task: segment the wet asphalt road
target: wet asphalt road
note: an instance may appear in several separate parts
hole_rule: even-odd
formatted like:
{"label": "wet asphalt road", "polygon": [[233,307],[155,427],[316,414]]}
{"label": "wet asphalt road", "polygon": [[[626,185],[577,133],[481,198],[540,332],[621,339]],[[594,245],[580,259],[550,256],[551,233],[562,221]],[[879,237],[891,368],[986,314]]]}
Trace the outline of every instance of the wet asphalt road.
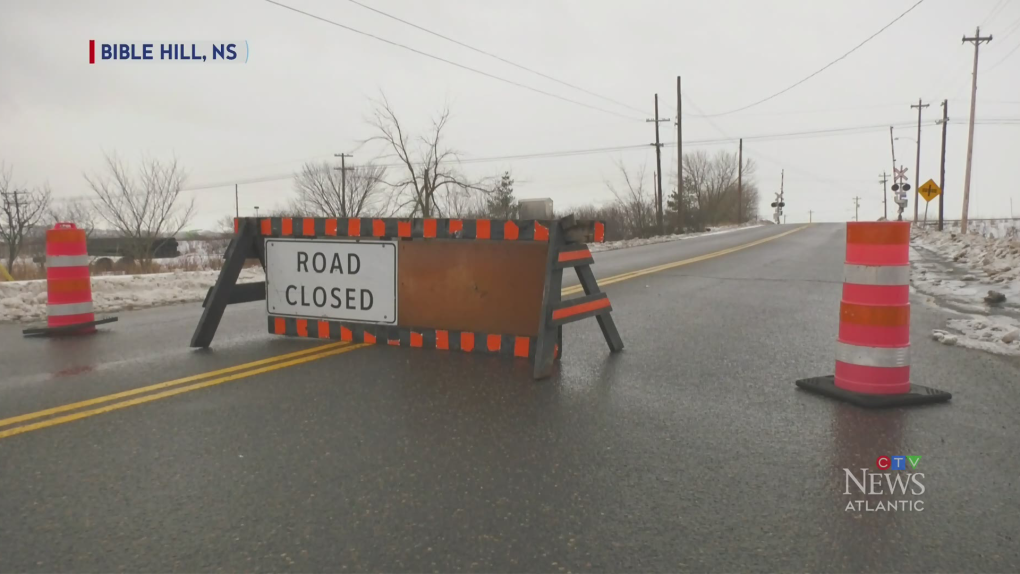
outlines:
{"label": "wet asphalt road", "polygon": [[[840,225],[820,225],[734,253],[607,286],[626,351],[610,357],[594,320],[564,329],[565,357],[551,380],[532,382],[528,363],[483,356],[372,347],[0,440],[0,571],[360,571],[439,572],[606,571],[1020,571],[1020,464],[1014,455],[1020,423],[1020,362],[934,343],[926,336],[948,316],[916,300],[912,310],[913,380],[954,393],[951,404],[905,410],[864,411],[795,390],[794,379],[831,373],[844,243]],[[211,352],[183,350],[197,317],[196,305],[126,313],[110,332],[85,343],[22,341],[13,326],[0,326],[0,418],[300,349],[310,343],[267,336],[261,308],[255,304],[230,309]],[[924,512],[847,513],[842,468],[873,468],[878,455],[922,455],[917,472],[925,472]],[[599,255],[596,270],[603,277],[723,249],[790,229],[769,227]]]}

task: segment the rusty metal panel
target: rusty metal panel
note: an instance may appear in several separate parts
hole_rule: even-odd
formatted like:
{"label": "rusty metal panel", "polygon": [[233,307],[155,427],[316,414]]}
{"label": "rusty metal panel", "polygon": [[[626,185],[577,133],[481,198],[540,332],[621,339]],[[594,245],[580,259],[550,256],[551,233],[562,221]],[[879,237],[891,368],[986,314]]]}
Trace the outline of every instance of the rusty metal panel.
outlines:
{"label": "rusty metal panel", "polygon": [[406,241],[399,242],[398,273],[399,326],[457,330],[527,336],[538,336],[548,244],[531,242],[442,240]]}

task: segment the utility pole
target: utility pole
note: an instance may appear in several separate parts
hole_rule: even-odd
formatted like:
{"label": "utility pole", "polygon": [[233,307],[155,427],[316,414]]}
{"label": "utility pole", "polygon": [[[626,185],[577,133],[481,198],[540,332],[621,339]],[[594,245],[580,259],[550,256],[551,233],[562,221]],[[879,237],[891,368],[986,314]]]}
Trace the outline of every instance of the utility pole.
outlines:
{"label": "utility pole", "polygon": [[238,188],[238,184],[235,184],[235,217],[239,218],[239,205]]}
{"label": "utility pole", "polygon": [[852,199],[854,199],[855,207],[855,221],[859,221],[859,204],[860,198],[861,197],[857,196]]}
{"label": "utility pole", "polygon": [[739,141],[738,164],[738,216],[737,225],[741,224],[743,221],[742,186],[742,169],[743,165],[742,160],[742,137]]}
{"label": "utility pole", "polygon": [[338,154],[334,154],[334,157],[339,157],[341,160],[341,167],[337,168],[341,173],[341,195],[340,202],[341,214],[345,217],[349,216],[346,207],[346,172],[354,170],[351,168],[347,168],[345,164],[345,159],[349,157],[353,157],[351,154],[342,153]]}
{"label": "utility pole", "polygon": [[890,141],[892,153],[892,158],[893,162],[892,166],[895,173],[896,165],[895,154],[894,141],[893,130],[893,126],[890,126]]}
{"label": "utility pole", "polygon": [[884,220],[888,220],[887,203],[887,189],[886,185],[888,180],[888,174],[884,172],[881,174],[882,178],[879,182],[883,184],[883,204]]}
{"label": "utility pole", "polygon": [[913,220],[916,221],[918,217],[919,183],[919,167],[921,132],[921,113],[923,108],[929,107],[929,104],[922,104],[922,100],[920,97],[917,105],[911,105],[912,110],[915,106],[918,110],[917,139],[915,173],[915,191],[914,216]]}
{"label": "utility pole", "polygon": [[963,37],[963,43],[972,42],[975,46],[972,79],[972,83],[969,126],[968,131],[968,140],[963,197],[963,204],[961,218],[961,233],[966,235],[967,229],[972,163],[974,131],[976,107],[976,98],[978,67],[979,47],[982,42],[989,42],[993,39],[992,35],[985,37],[980,37],[980,27],[977,27],[975,37]]}
{"label": "utility pole", "polygon": [[659,122],[670,122],[669,118],[659,119],[658,110],[658,95],[654,94],[654,108],[655,118],[646,120],[646,122],[655,122],[655,141],[654,145],[656,150],[657,171],[658,175],[656,190],[656,211],[657,225],[659,233],[663,234],[663,216],[662,193],[662,180],[661,153],[662,144],[660,143]]}
{"label": "utility pole", "polygon": [[809,210],[809,223],[812,223],[813,221],[813,211]]}
{"label": "utility pole", "polygon": [[677,201],[678,221],[678,231],[681,235],[684,231],[684,189],[683,166],[682,162],[683,158],[682,120],[681,83],[681,78],[678,74],[677,78],[676,95],[676,103],[677,115],[676,119],[677,131],[678,179],[677,185],[678,195]]}
{"label": "utility pole", "polygon": [[940,179],[939,186],[942,191],[939,196],[939,205],[938,228],[939,232],[943,230],[943,210],[945,191],[945,168],[946,146],[946,141],[948,118],[948,100],[944,100],[942,104],[943,109],[942,128],[941,156],[940,167]]}
{"label": "utility pole", "polygon": [[254,206],[255,214],[256,219],[258,216],[259,206],[255,205],[257,206]]}

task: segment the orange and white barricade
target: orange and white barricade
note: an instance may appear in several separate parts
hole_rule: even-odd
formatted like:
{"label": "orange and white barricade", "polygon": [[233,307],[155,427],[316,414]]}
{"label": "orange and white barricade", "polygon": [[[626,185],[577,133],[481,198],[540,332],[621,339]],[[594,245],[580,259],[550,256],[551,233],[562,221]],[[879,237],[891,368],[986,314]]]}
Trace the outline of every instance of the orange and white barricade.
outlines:
{"label": "orange and white barricade", "polygon": [[847,243],[834,375],[796,381],[797,387],[866,407],[902,406],[945,401],[951,399],[951,394],[910,383],[910,355],[909,248],[910,222],[849,222],[847,226]]}
{"label": "orange and white barricade", "polygon": [[117,321],[116,316],[97,320],[94,315],[89,264],[85,231],[76,227],[73,223],[56,223],[52,229],[46,231],[47,315],[47,326],[27,329],[22,333],[27,336],[94,333],[97,325]]}

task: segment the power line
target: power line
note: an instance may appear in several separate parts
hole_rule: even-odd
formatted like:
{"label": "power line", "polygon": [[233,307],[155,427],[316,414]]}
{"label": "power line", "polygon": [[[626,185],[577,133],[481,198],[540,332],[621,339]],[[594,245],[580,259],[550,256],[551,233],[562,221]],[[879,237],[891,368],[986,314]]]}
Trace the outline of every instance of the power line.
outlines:
{"label": "power line", "polygon": [[[773,112],[766,112],[747,114],[743,114],[743,117],[762,117],[773,116],[796,115],[832,113],[870,109],[889,108],[899,107],[903,104],[875,104],[871,105],[851,106],[851,107],[804,110],[792,110]],[[699,119],[708,119],[707,117],[699,116],[692,116]]]}
{"label": "power line", "polygon": [[[488,157],[459,159],[455,163],[466,164],[487,163],[505,161],[565,157],[594,154],[647,149],[647,144],[630,145],[572,150],[568,150]],[[237,181],[242,184],[263,183],[293,178],[293,173],[287,173]],[[181,191],[197,191],[216,188],[234,184],[234,182],[218,183],[185,188]],[[388,164],[372,164],[378,167],[389,168],[405,167],[404,163],[392,163]],[[421,165],[421,162],[410,162],[414,165]]]}
{"label": "power line", "polygon": [[731,114],[751,108],[771,100],[789,91],[806,82],[850,55],[876,37],[912,11],[926,0],[919,0],[909,8],[883,27],[847,52],[806,77],[782,90],[755,102],[735,109],[720,113],[703,116],[701,117],[717,117]]}
{"label": "power line", "polygon": [[[504,161],[521,161],[535,159],[547,159],[617,152],[629,152],[649,149],[648,143],[628,145],[547,152],[539,152],[511,155],[458,159],[457,164],[480,164]],[[743,140],[754,141],[782,141],[839,135],[857,135],[888,130],[890,123],[841,127],[813,130],[744,136]],[[291,179],[294,175],[293,171],[285,174],[278,174],[245,179],[234,179],[218,183],[206,184],[183,188],[182,191],[200,191],[210,189],[232,187],[236,184],[249,184],[266,183]],[[724,137],[685,141],[685,145],[715,145],[736,143],[739,139],[728,136],[723,131]],[[992,125],[1020,125],[1020,118],[989,118],[975,120],[975,124]],[[90,198],[92,196],[70,196],[66,197],[53,198],[62,201],[71,201]],[[916,122],[902,122],[891,124],[897,128],[916,127]],[[373,164],[387,168],[406,167],[402,163]],[[966,119],[949,120],[949,124],[967,124]],[[678,144],[674,141],[662,143],[662,147],[674,147]],[[803,171],[819,181],[831,181]],[[931,120],[921,125],[937,125],[935,120]],[[762,155],[759,151],[753,150],[747,153]],[[832,179],[836,182],[849,180]],[[421,165],[415,161],[411,165]]]}
{"label": "power line", "polygon": [[980,26],[984,26],[1006,6],[1008,0],[999,0],[993,7],[992,9],[985,17],[979,25]]}
{"label": "power line", "polygon": [[638,113],[646,114],[646,111],[570,83],[509,60],[484,50],[475,47],[400,18],[354,0],[347,0],[356,5],[381,15],[437,37],[497,60],[541,77],[601,99],[627,108]]}
{"label": "power line", "polygon": [[[540,152],[510,155],[460,159],[456,163],[465,164],[479,164],[503,161],[514,161],[568,157],[625,151],[634,151],[648,149],[648,144],[629,145],[548,152]],[[888,130],[889,123],[861,126],[852,126],[814,130],[745,136],[744,140],[761,141],[808,139],[815,136],[842,134],[853,135]],[[197,191],[240,184],[263,183],[293,178],[293,172],[244,180],[240,180],[185,188],[181,191]],[[697,145],[712,145],[737,142],[737,139],[724,134],[724,138],[689,140],[684,144]],[[990,124],[1013,125],[1020,124],[1020,118],[1001,118],[997,119],[975,120],[979,124]],[[901,128],[916,126],[916,122],[900,122],[892,125]],[[404,163],[374,164],[386,168],[404,167]],[[676,147],[676,141],[662,143],[662,147]],[[950,120],[950,124],[964,124],[966,120]],[[921,125],[936,125],[934,119]],[[413,161],[411,165],[420,165]]]}
{"label": "power line", "polygon": [[1018,30],[1020,30],[1020,16],[1014,22],[1007,26],[1003,33],[1001,40],[1004,40],[1008,38]]}
{"label": "power line", "polygon": [[294,12],[373,39],[465,70],[537,93],[570,103],[616,116],[643,122],[643,118],[637,118],[588,104],[536,88],[523,84],[471,67],[383,38],[299,9],[271,0],[264,0],[269,3]]}
{"label": "power line", "polygon": [[1004,62],[1014,53],[1020,48],[1020,42],[1018,42],[1016,46],[1002,58],[994,64],[985,72],[991,72]]}

